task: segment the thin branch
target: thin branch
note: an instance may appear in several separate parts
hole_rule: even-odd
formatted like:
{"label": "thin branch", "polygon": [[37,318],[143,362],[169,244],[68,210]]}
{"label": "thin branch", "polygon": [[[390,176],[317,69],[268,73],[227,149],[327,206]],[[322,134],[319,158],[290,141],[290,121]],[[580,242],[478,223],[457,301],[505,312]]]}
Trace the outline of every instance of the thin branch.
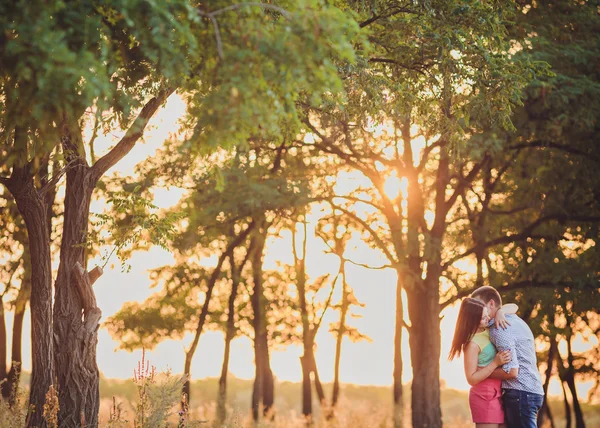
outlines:
{"label": "thin branch", "polygon": [[391,64],[407,70],[414,71],[426,76],[427,74],[422,68],[414,66],[410,66],[399,62],[393,59],[375,57],[373,58],[369,58],[368,62],[372,63],[376,63]]}
{"label": "thin branch", "polygon": [[378,247],[385,255],[388,260],[393,263],[398,263],[390,252],[385,244],[382,240],[366,221],[362,219],[355,214],[343,207],[335,204],[331,201],[328,201],[332,207],[341,211],[359,223],[369,232],[376,243]]}
{"label": "thin branch", "polygon": [[93,133],[88,144],[90,147],[90,158],[92,163],[96,163],[96,159],[94,147],[95,141],[98,135],[98,132],[100,123],[99,114],[96,114],[95,117],[94,122]]}
{"label": "thin branch", "polygon": [[12,283],[13,276],[15,275],[21,264],[21,258],[17,259],[19,260],[14,261],[11,263],[13,267],[6,269],[9,273],[9,277],[6,283],[5,289],[4,290],[0,296],[0,304],[3,304],[2,300],[7,293],[7,292],[13,288]]}
{"label": "thin branch", "polygon": [[439,139],[427,146],[422,150],[421,159],[419,164],[416,169],[418,173],[422,172],[422,171],[425,166],[429,161],[429,155],[433,149],[437,147],[441,147],[442,143],[442,139],[440,137]]}
{"label": "thin branch", "polygon": [[389,264],[378,266],[373,266],[357,262],[339,255],[335,250],[329,243],[325,237],[319,234],[319,236],[330,250],[325,253],[330,254],[334,254],[338,256],[343,262],[347,262],[357,266],[362,267],[368,269],[375,270],[394,269],[393,265]]}
{"label": "thin branch", "polygon": [[390,268],[391,269],[395,269],[395,266],[391,264],[387,264],[379,266],[373,266],[366,264],[357,262],[351,259],[344,258],[345,261],[354,265],[368,269],[373,270],[382,270]]}
{"label": "thin branch", "polygon": [[317,323],[314,325],[312,330],[313,332],[313,338],[315,334],[316,335],[322,323],[324,316],[326,312],[329,308],[336,285],[337,282],[342,270],[341,266],[340,269],[337,274],[332,283],[332,286],[329,294],[322,312]]}
{"label": "thin branch", "polygon": [[510,215],[530,209],[534,208],[533,206],[529,206],[525,205],[527,206],[518,207],[508,210],[498,210],[491,208],[486,208],[486,212],[493,215]]}
{"label": "thin branch", "polygon": [[205,12],[201,10],[198,10],[198,14],[209,19],[213,25],[219,58],[223,59],[224,57],[222,41],[219,25],[216,16],[231,11],[240,9],[243,7],[251,7],[253,6],[273,10],[279,13],[288,20],[291,20],[291,14],[287,11],[279,6],[257,2],[247,2],[243,3],[240,3],[210,12]]}
{"label": "thin branch", "polygon": [[460,174],[460,181],[456,187],[454,192],[446,202],[446,209],[449,210],[454,204],[459,195],[461,194],[467,185],[472,183],[472,182],[483,167],[491,158],[486,154],[471,170],[466,177],[462,177],[462,174]]}
{"label": "thin branch", "polygon": [[230,252],[244,241],[250,233],[255,228],[255,224],[253,221],[245,230],[240,232],[227,246],[225,250],[220,255],[216,266],[210,276],[204,302],[200,314],[193,341],[186,353],[194,353],[197,347],[208,313],[209,306],[215,284],[221,273],[222,267]]}
{"label": "thin branch", "polygon": [[220,32],[220,30],[217,19],[214,16],[210,15],[208,17],[210,20],[212,24],[215,31],[215,37],[217,46],[217,50],[219,58],[223,59],[224,55],[222,45],[222,40]]}
{"label": "thin branch", "polygon": [[258,2],[243,2],[210,12],[206,12],[200,11],[199,13],[204,16],[216,16],[225,13],[229,11],[241,9],[243,7],[259,7],[265,9],[269,9],[275,11],[279,13],[290,21],[292,16],[290,12],[278,6],[270,4]]}
{"label": "thin branch", "polygon": [[346,196],[342,195],[334,195],[330,197],[322,197],[314,198],[313,201],[328,201],[334,199],[345,199],[352,202],[357,203],[363,203],[367,205],[371,206],[379,211],[383,212],[384,211],[383,207],[379,206],[375,202],[366,200],[360,198],[347,195]]}
{"label": "thin branch", "polygon": [[80,158],[74,158],[66,165],[62,168],[46,183],[42,187],[39,191],[40,196],[44,196],[47,192],[54,188],[61,178],[70,170],[76,167],[83,165],[79,162]]}

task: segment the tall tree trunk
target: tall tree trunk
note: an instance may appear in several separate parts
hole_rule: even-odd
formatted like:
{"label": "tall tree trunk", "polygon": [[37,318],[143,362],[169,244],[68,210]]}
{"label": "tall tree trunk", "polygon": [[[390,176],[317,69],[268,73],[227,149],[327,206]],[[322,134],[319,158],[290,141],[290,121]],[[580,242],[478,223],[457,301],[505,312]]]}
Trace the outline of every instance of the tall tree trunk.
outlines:
{"label": "tall tree trunk", "polygon": [[[19,210],[25,222],[28,233],[28,247],[32,265],[31,330],[32,356],[32,375],[31,379],[29,401],[34,411],[29,413],[29,426],[45,427],[42,411],[46,394],[53,382],[54,375],[52,317],[52,280],[51,257],[48,226],[46,218],[46,206],[43,198],[34,186],[33,179],[26,168],[15,167],[10,179],[6,183],[17,204]],[[24,137],[15,137],[16,140]]]}
{"label": "tall tree trunk", "polygon": [[182,389],[182,393],[185,397],[181,401],[182,410],[185,411],[190,399],[191,365],[194,354],[197,348],[202,331],[209,313],[210,302],[217,281],[221,273],[224,262],[228,256],[249,234],[253,227],[252,225],[242,232],[227,244],[227,248],[219,257],[217,264],[212,273],[208,281],[205,299],[200,313],[198,319],[198,323],[193,341],[185,355],[184,373],[185,381]]}
{"label": "tall tree trunk", "polygon": [[[4,305],[4,301],[0,297],[0,380],[5,380],[7,376],[7,366],[6,362],[7,356],[7,335],[5,315]],[[2,385],[4,390],[4,383],[3,385]],[[4,397],[4,391],[3,394]]]}
{"label": "tall tree trunk", "polygon": [[394,414],[393,418],[395,427],[403,427],[403,417],[404,413],[403,398],[403,388],[402,381],[403,369],[402,352],[401,348],[402,344],[403,320],[402,279],[400,271],[398,271],[396,294],[396,311],[395,326],[394,349],[393,393],[394,405]]}
{"label": "tall tree trunk", "polygon": [[568,398],[567,392],[565,386],[565,382],[561,377],[561,385],[563,393],[563,397],[565,410],[565,417],[566,421],[565,428],[571,428],[572,426],[572,420],[571,409]]}
{"label": "tall tree trunk", "polygon": [[436,428],[442,426],[440,401],[439,361],[440,357],[439,295],[438,276],[425,279],[421,284],[417,283],[410,290],[408,302],[408,308],[412,327],[409,338],[411,351],[411,359],[413,370],[412,393],[412,423],[414,427],[421,427]]}
{"label": "tall tree trunk", "polygon": [[550,347],[548,353],[547,364],[547,368],[545,374],[545,379],[543,387],[544,395],[544,400],[543,405],[538,415],[538,426],[543,426],[547,418],[552,428],[554,428],[554,422],[550,408],[548,404],[547,393],[550,381],[552,374],[552,370],[554,365],[554,361],[558,352],[556,339],[551,336],[550,339]]}
{"label": "tall tree trunk", "polygon": [[292,239],[292,247],[294,258],[294,267],[296,275],[296,284],[301,318],[302,334],[303,354],[300,359],[302,372],[302,413],[306,420],[310,422],[312,418],[312,396],[311,373],[313,369],[313,363],[312,358],[314,344],[312,338],[306,299],[306,263],[307,227],[305,218],[302,223],[303,227],[302,246],[301,244],[302,251],[301,258],[298,254],[296,242],[296,235],[297,231],[294,227]]}
{"label": "tall tree trunk", "polygon": [[312,396],[311,381],[310,374],[312,370],[312,364],[310,360],[310,356],[305,352],[300,358],[302,373],[302,414],[310,423],[312,416]]}
{"label": "tall tree trunk", "polygon": [[[71,155],[70,161],[72,166],[67,173],[67,181],[64,205],[65,208],[59,267],[55,287],[55,304],[54,313],[55,361],[57,373],[60,409],[59,414],[59,423],[61,427],[95,427],[98,423],[99,399],[99,372],[96,362],[97,324],[82,318],[84,307],[77,282],[77,266],[86,267],[87,263],[85,250],[89,223],[89,211],[92,193],[96,184],[84,159]],[[74,154],[76,141],[69,140],[78,136],[69,136],[64,148]],[[96,313],[92,315],[100,320],[100,314]]]}
{"label": "tall tree trunk", "polygon": [[[2,397],[5,399],[9,398],[11,390],[7,377],[8,377],[8,368],[7,363],[8,351],[6,323],[4,301],[4,297],[12,286],[12,281],[21,264],[21,260],[20,260],[10,263],[10,267],[5,267],[9,274],[9,276],[4,286],[3,292],[0,296],[0,385]],[[21,258],[25,258],[27,254],[27,249],[25,246],[25,250]]]}
{"label": "tall tree trunk", "polygon": [[326,406],[326,399],[324,389],[322,384],[320,378],[317,365],[315,356],[313,351],[311,355],[312,364],[313,368],[312,367],[314,378],[315,390],[320,404],[322,408]]}
{"label": "tall tree trunk", "polygon": [[[265,334],[261,338],[262,346],[264,350],[263,367],[262,373],[263,377],[263,396],[262,400],[264,409],[263,410],[263,415],[269,420],[274,420],[274,378],[270,363],[270,357],[268,345],[267,335],[265,330]],[[266,326],[266,316],[263,322]]]}
{"label": "tall tree trunk", "polygon": [[28,300],[29,302],[31,291],[31,263],[29,259],[29,253],[23,255],[24,263],[24,271],[19,291],[15,303],[14,315],[12,333],[11,358],[11,365],[6,377],[6,381],[2,386],[2,395],[5,399],[9,399],[10,405],[14,404],[15,397],[12,393],[15,388],[19,383],[20,379],[22,362],[22,333],[26,307]]}
{"label": "tall tree trunk", "polygon": [[419,229],[421,221],[425,222],[421,191],[415,178],[409,178],[408,219],[408,238],[407,242],[408,270],[403,277],[407,285],[408,309],[412,327],[409,336],[413,374],[411,394],[412,423],[414,427],[442,428],[440,393],[440,362],[441,347],[440,324],[440,296],[439,283],[442,272],[441,261],[442,245],[449,205],[446,200],[446,192],[449,181],[449,163],[447,150],[442,150],[437,171],[435,185],[435,218],[424,244],[423,254],[427,255],[425,259],[427,265],[425,278],[421,279],[423,275],[418,243],[414,237]]}
{"label": "tall tree trunk", "polygon": [[251,304],[253,311],[254,345],[255,357],[255,377],[252,396],[252,415],[255,422],[259,420],[261,407],[267,413],[267,405],[265,396],[269,395],[268,390],[271,386],[269,383],[269,373],[268,350],[265,307],[263,288],[262,268],[263,256],[267,230],[267,223],[263,218],[256,222],[260,225],[254,232],[251,245],[254,251],[249,259],[252,267],[253,289],[251,297]]}
{"label": "tall tree trunk", "polygon": [[235,301],[237,296],[240,279],[240,272],[243,267],[244,262],[238,270],[234,257],[234,252],[230,251],[229,257],[231,273],[232,285],[231,293],[228,302],[228,314],[225,341],[225,345],[223,361],[219,382],[219,386],[217,402],[217,425],[221,425],[225,421],[226,417],[227,387],[228,365],[229,365],[231,342],[235,335]]}
{"label": "tall tree trunk", "polygon": [[579,401],[576,387],[575,378],[575,369],[573,365],[573,358],[571,342],[571,336],[567,336],[567,361],[568,365],[566,373],[566,382],[572,396],[574,415],[575,413],[575,420],[576,428],[585,428],[585,423],[582,410]]}
{"label": "tall tree trunk", "polygon": [[181,411],[186,412],[189,404],[190,395],[191,391],[191,365],[193,356],[195,352],[196,347],[192,345],[192,347],[185,351],[184,370],[184,383],[182,389]]}
{"label": "tall tree trunk", "polygon": [[339,399],[340,393],[340,381],[339,376],[343,338],[346,332],[346,319],[350,304],[349,303],[349,297],[350,291],[346,280],[345,269],[345,265],[346,261],[343,258],[343,248],[340,257],[340,272],[342,283],[342,296],[340,312],[340,322],[336,340],[336,347],[334,365],[334,378],[331,403],[331,415],[332,417]]}

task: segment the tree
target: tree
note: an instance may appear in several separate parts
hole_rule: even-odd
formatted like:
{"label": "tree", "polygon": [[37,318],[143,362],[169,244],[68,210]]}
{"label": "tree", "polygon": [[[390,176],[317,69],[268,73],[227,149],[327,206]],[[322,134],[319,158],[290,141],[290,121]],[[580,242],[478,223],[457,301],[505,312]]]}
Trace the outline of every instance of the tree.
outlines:
{"label": "tree", "polygon": [[[213,145],[242,141],[259,126],[271,132],[280,126],[280,121],[295,119],[295,101],[301,91],[315,95],[326,89],[336,93],[340,84],[329,56],[351,58],[353,27],[336,8],[318,6],[315,2],[283,4],[287,10],[269,4],[212,2],[210,9],[183,1],[151,3],[126,0],[106,5],[57,2],[11,2],[0,5],[0,53],[2,72],[0,122],[2,141],[10,155],[2,161],[10,170],[10,176],[0,178],[14,199],[27,226],[32,267],[32,318],[33,368],[30,401],[37,409],[30,419],[30,425],[42,425],[41,405],[55,375],[58,381],[61,426],[97,425],[98,397],[98,372],[95,359],[96,329],[101,315],[86,276],[76,279],[86,265],[85,243],[89,222],[89,204],[99,179],[125,156],[142,136],[149,120],[174,91],[187,92],[189,104],[190,151],[197,152]],[[62,238],[54,310],[52,306],[52,276],[44,196],[51,191],[64,173],[67,177]],[[103,156],[96,159],[92,145],[84,141],[82,127],[91,114],[106,133],[113,127],[124,131],[122,138]],[[32,180],[39,170],[40,160],[54,152],[60,153],[61,165],[52,168],[52,178],[40,188]],[[242,61],[248,70],[239,72]]]}
{"label": "tree", "polygon": [[340,265],[338,275],[342,288],[341,301],[332,308],[339,310],[340,314],[339,322],[330,324],[330,331],[336,335],[336,348],[334,360],[334,377],[329,417],[333,417],[340,394],[340,364],[343,338],[347,337],[354,342],[360,340],[371,340],[346,322],[349,316],[358,317],[352,310],[353,306],[365,307],[357,299],[347,281],[346,272],[346,265],[349,261],[344,255],[349,240],[353,231],[358,230],[360,226],[350,221],[348,217],[334,211],[331,215],[323,217],[317,225],[316,233],[329,248],[330,253],[334,254],[339,260]]}
{"label": "tree", "polygon": [[381,251],[397,274],[394,374],[395,424],[402,427],[402,363],[400,346],[403,328],[409,324],[402,318],[403,306],[402,292],[406,291],[409,316],[413,327],[409,336],[413,372],[412,395],[412,421],[415,426],[441,426],[439,375],[440,341],[439,321],[440,281],[444,271],[445,243],[449,215],[461,194],[480,172],[494,146],[487,143],[465,149],[467,137],[495,124],[511,129],[510,112],[520,101],[520,88],[526,83],[528,66],[510,57],[506,25],[515,10],[511,2],[492,5],[439,2],[415,3],[371,2],[371,8],[359,9],[359,24],[371,42],[371,49],[361,54],[356,66],[347,69],[346,89],[348,96],[343,109],[326,105],[319,109],[307,109],[305,125],[316,141],[308,144],[317,152],[334,156],[360,176],[363,184],[350,192],[340,193],[331,199],[335,208],[352,217],[371,235],[373,245]]}
{"label": "tree", "polygon": [[[26,229],[12,200],[2,198],[4,205],[0,214],[1,222],[4,226],[0,242],[1,252],[9,257],[4,268],[0,273],[0,282],[4,285],[0,299],[0,382],[2,382],[2,398],[10,400],[15,383],[19,381],[20,375],[20,366],[22,362],[21,349],[22,328],[26,304],[29,300],[31,265],[26,247],[27,243]],[[6,303],[4,298],[14,296],[10,304],[14,309],[15,314],[12,335],[12,344],[10,356],[10,370],[6,365],[8,353],[8,337],[6,329],[5,313]]]}
{"label": "tree", "polygon": [[[576,427],[585,425],[575,386],[575,376],[598,380],[598,358],[592,354],[579,356],[571,347],[572,338],[577,334],[595,335],[597,326],[593,310],[598,304],[598,226],[600,219],[598,202],[599,183],[596,171],[600,162],[598,150],[598,93],[600,89],[596,71],[598,64],[598,12],[589,4],[566,1],[551,3],[523,3],[511,32],[522,48],[517,56],[546,61],[551,65],[552,75],[542,76],[524,89],[524,105],[514,111],[515,132],[509,133],[494,129],[473,138],[474,143],[481,139],[500,140],[504,149],[495,154],[483,169],[481,178],[462,197],[461,207],[456,213],[455,224],[467,224],[470,234],[455,234],[456,257],[470,257],[477,266],[476,279],[449,270],[447,274],[458,290],[457,297],[467,295],[474,285],[486,284],[496,286],[507,298],[521,302],[521,316],[528,321],[535,335],[546,343],[546,350],[539,356],[545,365],[545,389],[552,375],[558,374],[563,386],[567,417],[571,421],[571,407],[568,401],[568,390],[572,398]],[[553,420],[546,404],[539,418]],[[562,340],[566,345],[566,355],[561,355],[557,346]],[[572,56],[577,56],[578,67],[573,66]]]}
{"label": "tree", "polygon": [[[319,376],[314,353],[316,346],[315,338],[322,324],[323,318],[330,305],[334,290],[338,280],[339,274],[331,280],[329,272],[311,280],[307,272],[307,259],[308,229],[306,207],[300,213],[292,217],[291,236],[291,243],[293,258],[293,265],[281,265],[282,269],[279,275],[279,280],[286,284],[294,284],[297,298],[294,306],[298,309],[299,323],[290,323],[290,325],[301,325],[300,338],[303,348],[303,354],[300,360],[302,372],[302,413],[308,422],[312,421],[312,386],[311,373],[313,377],[318,399],[322,407],[326,406],[325,395]],[[330,290],[325,301],[321,303],[317,301],[317,295],[326,289],[329,284]]]}

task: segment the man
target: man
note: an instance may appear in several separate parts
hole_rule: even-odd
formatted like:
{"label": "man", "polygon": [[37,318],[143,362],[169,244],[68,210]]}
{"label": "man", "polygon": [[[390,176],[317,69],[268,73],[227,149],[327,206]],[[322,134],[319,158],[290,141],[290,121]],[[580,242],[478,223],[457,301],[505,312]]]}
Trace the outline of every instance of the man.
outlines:
{"label": "man", "polygon": [[[504,329],[491,325],[490,330],[490,338],[498,352],[510,349],[512,357],[511,361],[496,370],[491,377],[502,379],[503,397],[506,421],[509,428],[535,428],[537,424],[537,414],[542,406],[544,398],[544,392],[538,368],[533,334],[527,324],[516,315],[509,315],[505,316],[509,325]],[[494,318],[498,310],[502,305],[501,297],[497,290],[488,286],[483,286],[474,291],[471,297],[480,300],[489,310],[490,318]]]}

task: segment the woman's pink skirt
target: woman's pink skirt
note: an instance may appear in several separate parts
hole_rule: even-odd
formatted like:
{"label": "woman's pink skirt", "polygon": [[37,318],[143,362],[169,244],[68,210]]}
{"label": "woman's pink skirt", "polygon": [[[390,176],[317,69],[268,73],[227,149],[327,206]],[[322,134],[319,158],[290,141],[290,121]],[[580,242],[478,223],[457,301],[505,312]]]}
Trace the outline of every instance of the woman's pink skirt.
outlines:
{"label": "woman's pink skirt", "polygon": [[500,424],[504,423],[504,412],[501,399],[502,395],[501,386],[501,380],[489,378],[470,388],[469,397],[469,401],[472,417],[474,423],[485,423]]}

